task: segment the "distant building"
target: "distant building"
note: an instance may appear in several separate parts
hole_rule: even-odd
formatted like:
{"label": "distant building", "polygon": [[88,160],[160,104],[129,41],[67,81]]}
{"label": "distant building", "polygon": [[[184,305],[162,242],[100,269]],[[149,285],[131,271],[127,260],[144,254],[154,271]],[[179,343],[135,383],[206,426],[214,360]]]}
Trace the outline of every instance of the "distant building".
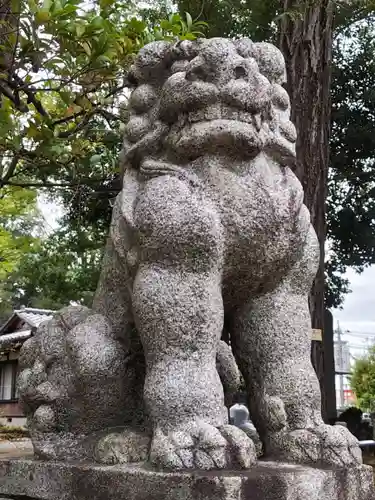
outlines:
{"label": "distant building", "polygon": [[351,389],[350,384],[351,361],[350,350],[350,346],[348,341],[345,341],[341,340],[334,342],[334,354],[336,378],[335,387],[336,385],[336,400],[337,408],[341,410],[346,407],[351,406],[356,404],[356,400],[355,395]]}
{"label": "distant building", "polygon": [[334,349],[335,371],[338,373],[345,373],[343,374],[349,373],[351,369],[350,354],[350,350],[349,341],[334,341]]}
{"label": "distant building", "polygon": [[20,349],[23,343],[32,336],[35,331],[42,322],[51,318],[54,311],[30,308],[24,308],[19,310],[15,310],[12,315],[0,329],[0,424],[14,426],[22,426],[26,425],[26,419],[20,406],[18,401],[17,386],[18,360]]}

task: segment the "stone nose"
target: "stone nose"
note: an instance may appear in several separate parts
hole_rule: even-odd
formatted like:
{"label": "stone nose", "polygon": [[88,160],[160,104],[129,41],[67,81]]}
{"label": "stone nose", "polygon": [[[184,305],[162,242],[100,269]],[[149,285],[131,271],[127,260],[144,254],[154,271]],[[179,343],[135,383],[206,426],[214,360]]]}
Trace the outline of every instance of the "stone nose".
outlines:
{"label": "stone nose", "polygon": [[247,70],[244,66],[239,64],[240,65],[235,66],[234,71],[233,69],[234,78],[237,79],[245,79],[245,78],[247,75]]}
{"label": "stone nose", "polygon": [[254,75],[259,73],[259,68],[257,62],[252,58],[244,58],[240,57],[232,61],[231,70],[233,79],[251,81]]}
{"label": "stone nose", "polygon": [[187,66],[185,72],[186,70],[185,78],[190,81],[194,81],[198,80],[207,81],[209,74],[209,69],[207,63],[202,57],[198,56],[193,59],[190,62]]}
{"label": "stone nose", "polygon": [[189,62],[185,70],[185,78],[190,81],[200,81],[209,82],[217,84],[225,84],[232,80],[243,80],[248,82],[252,82],[254,75],[259,73],[258,63],[252,58],[233,57],[231,60],[221,61],[222,64],[211,65],[209,60],[201,55],[197,56]]}

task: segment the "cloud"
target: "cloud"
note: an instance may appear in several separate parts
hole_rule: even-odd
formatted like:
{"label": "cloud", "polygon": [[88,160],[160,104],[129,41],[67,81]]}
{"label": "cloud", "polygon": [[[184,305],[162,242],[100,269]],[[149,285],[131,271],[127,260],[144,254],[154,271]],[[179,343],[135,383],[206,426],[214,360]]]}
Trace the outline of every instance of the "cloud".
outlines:
{"label": "cloud", "polygon": [[362,274],[358,274],[351,270],[347,272],[345,277],[349,279],[351,285],[352,293],[347,295],[342,310],[334,310],[333,314],[335,322],[339,321],[340,325],[343,330],[350,330],[354,332],[373,333],[375,337],[375,266],[371,266],[365,270]]}

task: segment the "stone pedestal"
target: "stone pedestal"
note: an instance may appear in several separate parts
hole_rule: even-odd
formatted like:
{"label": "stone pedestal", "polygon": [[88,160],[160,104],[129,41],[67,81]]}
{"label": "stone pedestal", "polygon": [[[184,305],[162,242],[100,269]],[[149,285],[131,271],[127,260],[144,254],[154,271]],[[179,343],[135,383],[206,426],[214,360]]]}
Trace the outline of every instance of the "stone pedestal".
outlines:
{"label": "stone pedestal", "polygon": [[129,466],[98,466],[87,463],[68,464],[59,462],[44,462],[31,459],[5,459],[0,461],[0,499],[45,500],[374,500],[373,472],[370,466],[362,466],[352,469],[329,469],[313,468],[269,462],[262,462],[254,468],[245,472],[198,471],[191,473],[161,473],[145,469],[141,464]]}

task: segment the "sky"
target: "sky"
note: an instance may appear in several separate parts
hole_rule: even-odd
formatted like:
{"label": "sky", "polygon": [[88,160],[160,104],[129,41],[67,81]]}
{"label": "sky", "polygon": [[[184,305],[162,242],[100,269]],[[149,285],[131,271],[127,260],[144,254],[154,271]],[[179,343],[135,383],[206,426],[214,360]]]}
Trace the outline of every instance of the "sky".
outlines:
{"label": "sky", "polygon": [[[342,310],[333,310],[334,326],[336,329],[338,321],[343,334],[341,339],[348,343],[349,351],[349,370],[355,364],[355,360],[367,354],[369,349],[375,342],[375,296],[374,292],[375,276],[375,266],[371,266],[359,275],[350,269],[345,275],[349,279],[352,292],[346,296]],[[345,399],[345,393],[340,395],[340,379],[336,374],[336,400],[339,407],[343,406],[342,400]],[[344,391],[350,389],[350,379],[345,376],[342,379]],[[335,349],[339,349],[336,344]]]}
{"label": "sky", "polygon": [[365,270],[362,274],[357,274],[353,270],[349,270],[346,276],[349,280],[352,293],[348,294],[345,299],[342,310],[333,310],[334,328],[339,321],[341,330],[344,332],[343,339],[349,342],[350,346],[350,350],[353,355],[357,355],[364,354],[367,350],[375,341],[375,266],[371,266]]}
{"label": "sky", "polygon": [[38,199],[38,207],[41,214],[44,220],[44,231],[48,234],[52,232],[58,228],[59,224],[59,218],[63,215],[63,211],[62,206],[55,201],[50,201],[46,196],[39,192]]}
{"label": "sky", "polygon": [[375,270],[375,266],[371,266],[359,275],[350,269],[346,276],[350,282],[352,292],[346,296],[342,311],[337,310],[333,311],[335,320],[339,320],[342,328],[360,332],[367,332],[375,334]]}

